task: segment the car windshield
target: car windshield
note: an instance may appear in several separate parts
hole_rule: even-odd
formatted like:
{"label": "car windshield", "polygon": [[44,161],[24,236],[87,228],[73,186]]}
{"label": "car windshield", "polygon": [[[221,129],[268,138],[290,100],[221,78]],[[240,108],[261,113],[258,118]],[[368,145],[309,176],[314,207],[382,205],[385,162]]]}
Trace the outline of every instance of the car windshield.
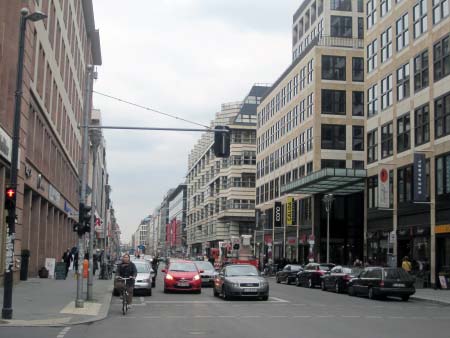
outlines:
{"label": "car windshield", "polygon": [[197,272],[197,268],[195,264],[193,263],[180,263],[176,262],[178,263],[172,263],[170,266],[169,271],[188,272]]}
{"label": "car windshield", "polygon": [[400,268],[392,268],[388,269],[384,269],[383,274],[385,280],[389,280],[391,279],[395,280],[399,279],[403,280],[407,280],[411,279],[410,275],[404,270]]}
{"label": "car windshield", "polygon": [[319,265],[319,269],[325,271],[329,271],[332,267],[333,266],[327,265]]}
{"label": "car windshield", "polygon": [[229,276],[256,276],[259,274],[258,273],[257,269],[253,266],[238,265],[234,265],[232,266],[228,266],[226,269],[226,275]]}
{"label": "car windshield", "polygon": [[299,271],[301,270],[301,266],[297,265],[292,265],[291,267],[291,271]]}
{"label": "car windshield", "polygon": [[205,261],[197,261],[193,263],[197,266],[198,269],[207,271],[208,270],[214,270],[214,269],[213,265],[209,262]]}
{"label": "car windshield", "polygon": [[135,265],[138,273],[150,273],[150,266],[147,264],[138,263],[134,262]]}

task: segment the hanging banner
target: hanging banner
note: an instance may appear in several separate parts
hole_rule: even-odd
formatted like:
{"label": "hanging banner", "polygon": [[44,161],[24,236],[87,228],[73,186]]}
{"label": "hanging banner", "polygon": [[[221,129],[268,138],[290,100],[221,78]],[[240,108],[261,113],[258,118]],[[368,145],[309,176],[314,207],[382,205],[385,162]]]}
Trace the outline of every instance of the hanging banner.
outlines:
{"label": "hanging banner", "polygon": [[378,207],[381,208],[386,208],[386,209],[390,208],[390,191],[389,176],[389,172],[387,168],[383,167],[382,166],[379,170],[378,181]]}
{"label": "hanging banner", "polygon": [[274,227],[281,227],[282,225],[282,203],[277,201],[277,202],[274,203]]}
{"label": "hanging banner", "polygon": [[293,213],[294,199],[293,197],[289,197],[287,198],[286,211],[286,224],[289,225],[293,225]]}
{"label": "hanging banner", "polygon": [[414,181],[413,188],[414,186],[414,202],[427,202],[427,188],[426,165],[426,159],[425,154],[419,153],[414,153],[414,167],[413,171]]}

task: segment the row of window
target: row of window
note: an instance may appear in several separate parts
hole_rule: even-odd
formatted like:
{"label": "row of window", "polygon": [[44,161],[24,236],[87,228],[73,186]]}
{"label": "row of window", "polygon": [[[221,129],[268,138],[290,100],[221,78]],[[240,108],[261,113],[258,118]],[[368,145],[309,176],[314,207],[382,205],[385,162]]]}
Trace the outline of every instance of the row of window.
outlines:
{"label": "row of window", "polygon": [[318,0],[313,2],[308,10],[306,10],[304,14],[297,24],[293,27],[293,44],[295,45],[297,41],[301,39],[304,33],[308,31],[310,27],[314,24],[315,20],[322,14],[323,10],[323,0]]}
{"label": "row of window", "polygon": [[[336,90],[322,89],[321,96],[321,114],[346,115],[347,101],[347,92],[344,90]],[[364,116],[364,92],[358,91],[352,91],[352,116]]]}
{"label": "row of window", "polygon": [[[340,150],[346,150],[346,125],[322,124],[321,129],[321,149]],[[364,126],[352,126],[352,151],[364,151]]]}
{"label": "row of window", "polygon": [[311,29],[310,33],[305,36],[299,43],[297,49],[295,46],[296,43],[294,38],[293,44],[294,46],[293,53],[293,60],[295,60],[300,57],[301,57],[303,53],[307,51],[310,46],[311,45],[319,39],[323,34],[324,28],[323,23],[323,19],[321,19],[317,25],[317,26],[312,29]]}
{"label": "row of window", "polygon": [[257,178],[263,177],[274,171],[302,155],[313,150],[313,127],[309,128],[298,136],[276,150],[272,153],[261,160],[257,162]]}
{"label": "row of window", "polygon": [[[346,56],[338,56],[322,55],[322,79],[327,80],[346,81]],[[364,82],[364,63],[363,58],[353,57],[352,60],[352,81],[357,82]]]}

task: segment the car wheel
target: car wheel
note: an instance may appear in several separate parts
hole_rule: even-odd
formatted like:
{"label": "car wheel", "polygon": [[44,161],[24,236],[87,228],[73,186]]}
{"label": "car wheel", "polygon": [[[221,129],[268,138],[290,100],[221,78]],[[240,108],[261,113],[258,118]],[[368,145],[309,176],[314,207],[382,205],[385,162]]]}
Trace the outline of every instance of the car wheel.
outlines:
{"label": "car wheel", "polygon": [[201,294],[201,288],[200,290],[196,290],[195,293],[197,294]]}
{"label": "car wheel", "polygon": [[164,287],[164,293],[166,294],[170,292],[165,288]]}
{"label": "car wheel", "polygon": [[155,282],[152,282],[152,288],[155,288],[156,284]]}
{"label": "car wheel", "polygon": [[261,299],[264,301],[267,301],[269,297],[268,295],[265,295],[264,297],[263,295]]}
{"label": "car wheel", "polygon": [[298,288],[300,285],[300,281],[298,277],[297,277],[295,281],[295,284]]}
{"label": "car wheel", "polygon": [[219,295],[219,293],[217,292],[215,287],[213,287],[213,295],[214,297],[218,297]]}
{"label": "car wheel", "polygon": [[288,277],[286,280],[286,284],[289,285],[291,284],[291,281]]}
{"label": "car wheel", "polygon": [[309,278],[308,281],[308,288],[313,288],[314,286],[313,282],[311,278]]}
{"label": "car wheel", "polygon": [[368,294],[368,298],[372,300],[376,298],[375,297],[374,292],[372,286],[370,289],[369,287]]}
{"label": "car wheel", "polygon": [[335,286],[335,292],[337,293],[341,293],[341,288],[338,281],[336,281]]}
{"label": "car wheel", "polygon": [[401,297],[402,301],[406,301],[405,302],[409,300],[410,296],[409,295],[405,295]]}
{"label": "car wheel", "polygon": [[113,296],[117,296],[116,297],[120,295],[119,291],[117,289],[113,289],[113,293],[112,291]]}
{"label": "car wheel", "polygon": [[152,296],[152,289],[151,288],[147,290],[147,294],[148,296]]}
{"label": "car wheel", "polygon": [[280,281],[279,277],[276,277],[276,283],[281,283],[281,279]]}
{"label": "car wheel", "polygon": [[349,286],[348,288],[348,292],[349,296],[355,296],[356,294],[353,286]]}
{"label": "car wheel", "polygon": [[325,282],[323,279],[321,282],[321,289],[322,291],[326,291],[326,287]]}

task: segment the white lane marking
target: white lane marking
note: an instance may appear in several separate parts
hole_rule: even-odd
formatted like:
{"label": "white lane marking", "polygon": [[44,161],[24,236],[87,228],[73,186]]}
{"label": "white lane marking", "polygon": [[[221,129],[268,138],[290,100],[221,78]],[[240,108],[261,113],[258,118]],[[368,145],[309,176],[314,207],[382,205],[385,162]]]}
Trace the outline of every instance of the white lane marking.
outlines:
{"label": "white lane marking", "polygon": [[311,316],[309,315],[300,315],[296,316],[293,316],[293,318],[311,318]]}
{"label": "white lane marking", "polygon": [[64,337],[71,328],[72,327],[66,327],[64,328],[58,333],[57,338],[64,338]]}
{"label": "white lane marking", "polygon": [[306,306],[306,304],[291,304],[294,306]]}
{"label": "white lane marking", "polygon": [[280,315],[282,316],[278,315],[272,315],[268,317],[271,318],[286,318],[289,316]]}
{"label": "white lane marking", "polygon": [[269,300],[271,300],[282,303],[290,303],[290,301],[276,297],[269,297]]}
{"label": "white lane marking", "polygon": [[405,319],[405,317],[403,316],[390,316],[387,318],[394,319]]}
{"label": "white lane marking", "polygon": [[[145,316],[142,318],[149,319],[159,319],[162,317],[160,316]],[[125,318],[124,316],[123,318]]]}
{"label": "white lane marking", "polygon": [[359,318],[362,316],[356,315],[343,315],[340,317],[345,318]]}
{"label": "white lane marking", "polygon": [[171,316],[167,316],[167,318],[177,319],[188,318],[187,316],[179,316],[173,315]]}
{"label": "white lane marking", "polygon": [[212,318],[215,316],[203,315],[198,315],[194,316],[194,318]]}
{"label": "white lane marking", "polygon": [[367,315],[369,316],[365,316],[365,318],[370,319],[382,319],[382,318],[381,316],[371,315]]}
{"label": "white lane marking", "polygon": [[336,316],[332,315],[318,315],[317,318],[333,318]]}
{"label": "white lane marking", "polygon": [[236,316],[226,315],[220,315],[216,317],[220,318],[236,318]]}
{"label": "white lane marking", "polygon": [[240,317],[242,318],[259,318],[262,316],[256,315],[247,315],[245,316]]}
{"label": "white lane marking", "polygon": [[[144,302],[146,303],[144,304],[158,304],[163,305],[176,304],[177,306],[181,306],[187,304],[220,304],[229,305],[229,303],[224,301],[198,301],[200,300],[185,301],[175,300],[171,301],[167,300],[168,301],[158,300],[148,300]],[[269,303],[275,304],[278,303],[290,303],[290,301],[275,297],[270,297],[268,301],[264,302],[264,304]],[[262,305],[262,303],[246,302],[245,303],[239,304],[232,304],[232,307],[240,307],[250,305],[254,305],[258,304]]]}
{"label": "white lane marking", "polygon": [[198,331],[196,332],[189,332],[190,335],[204,335],[207,333],[205,332]]}

